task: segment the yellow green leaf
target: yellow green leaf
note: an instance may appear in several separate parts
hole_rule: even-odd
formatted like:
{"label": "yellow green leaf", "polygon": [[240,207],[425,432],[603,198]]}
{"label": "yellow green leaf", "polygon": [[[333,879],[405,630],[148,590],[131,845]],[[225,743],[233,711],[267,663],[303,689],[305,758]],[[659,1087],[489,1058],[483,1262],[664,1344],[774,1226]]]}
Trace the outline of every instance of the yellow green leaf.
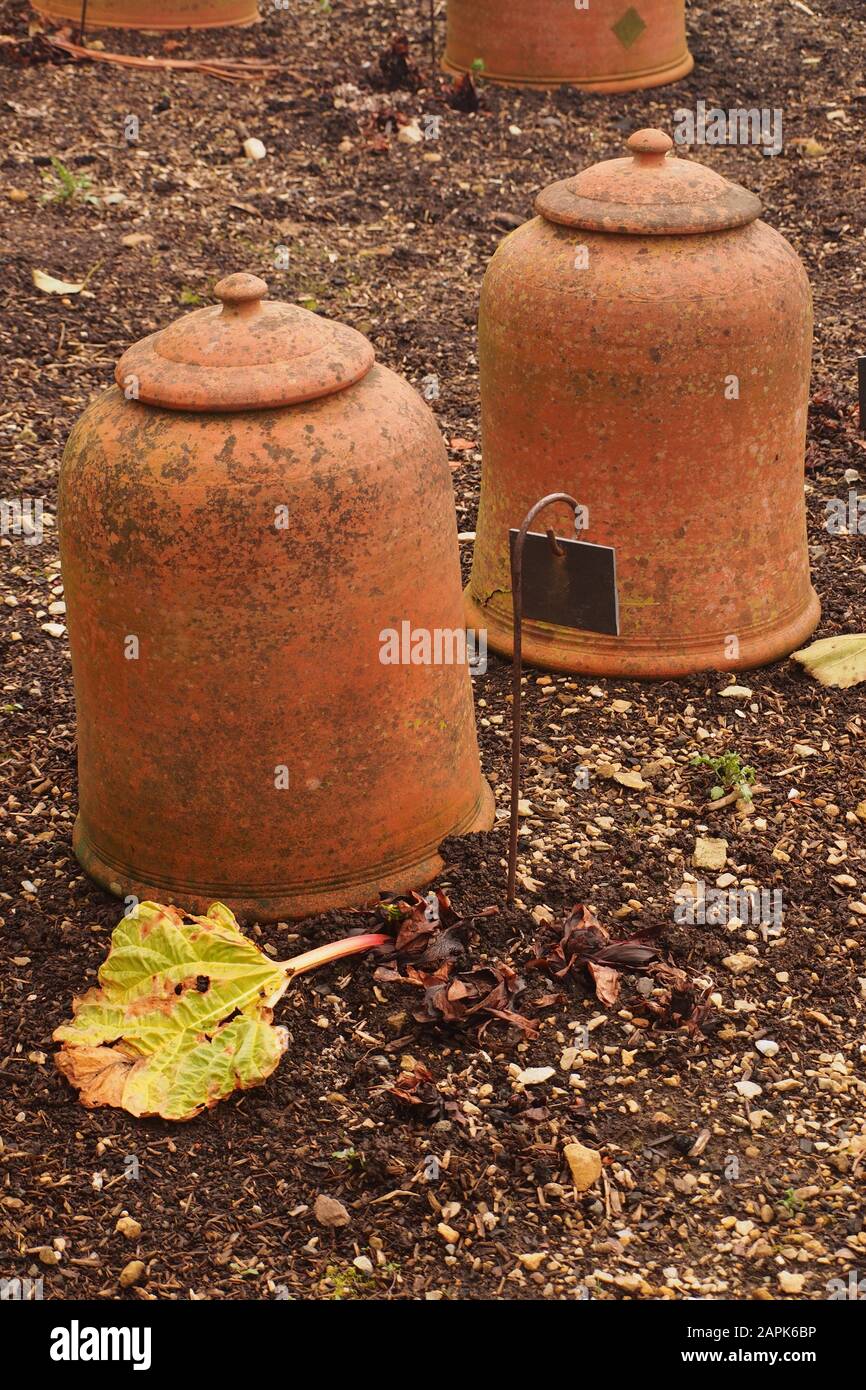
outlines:
{"label": "yellow green leaf", "polygon": [[144,902],[115,928],[109,953],[99,972],[99,986],[73,1002],[73,1020],[57,1029],[53,1037],[64,1044],[56,1062],[87,1105],[118,1104],[135,1115],[159,1115],[167,1119],[188,1119],[236,1090],[261,1083],[274,1071],[286,1046],[286,1031],[272,1026],[270,1002],[280,995],[291,977],[285,965],[271,961],[241,933],[231,912],[216,903],[205,917],[186,917],[174,908]]}
{"label": "yellow green leaf", "polygon": [[793,658],[802,665],[824,686],[847,688],[866,680],[866,633],[838,636],[822,639],[792,654]]}

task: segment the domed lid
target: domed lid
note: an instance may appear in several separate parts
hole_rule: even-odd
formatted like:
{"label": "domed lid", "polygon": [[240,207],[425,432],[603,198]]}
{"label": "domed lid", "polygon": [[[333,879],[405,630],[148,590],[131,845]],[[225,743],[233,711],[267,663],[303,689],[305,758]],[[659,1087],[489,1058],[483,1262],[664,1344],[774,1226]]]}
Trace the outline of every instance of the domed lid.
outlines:
{"label": "domed lid", "polygon": [[645,129],[633,133],[627,143],[631,156],[600,162],[571,178],[555,183],[541,192],[535,202],[535,210],[550,221],[587,230],[644,235],[704,233],[741,226],[759,217],[763,206],[757,196],[695,161],[669,157],[674,142],[661,130]]}
{"label": "domed lid", "polygon": [[269,286],[262,280],[250,274],[233,274],[221,280],[214,289],[220,305],[194,311],[130,347],[117,364],[114,379],[131,395],[145,403],[186,411],[211,412],[276,408],[318,398],[348,387],[364,376],[374,362],[374,349],[364,336],[348,326],[322,318],[298,306],[265,299]]}

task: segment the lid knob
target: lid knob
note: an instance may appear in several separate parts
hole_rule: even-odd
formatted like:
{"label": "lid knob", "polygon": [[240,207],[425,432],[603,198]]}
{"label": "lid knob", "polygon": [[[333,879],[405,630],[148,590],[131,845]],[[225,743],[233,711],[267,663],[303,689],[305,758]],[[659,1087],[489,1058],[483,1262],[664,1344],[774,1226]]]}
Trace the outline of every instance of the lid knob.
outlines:
{"label": "lid knob", "polygon": [[223,314],[232,313],[245,316],[260,311],[260,301],[268,295],[268,284],[258,277],[247,273],[234,273],[220,280],[215,287],[214,294],[223,304]]}
{"label": "lid knob", "polygon": [[651,128],[645,128],[633,133],[627,141],[627,147],[633,154],[638,165],[645,167],[661,164],[673,146],[673,140],[663,131]]}

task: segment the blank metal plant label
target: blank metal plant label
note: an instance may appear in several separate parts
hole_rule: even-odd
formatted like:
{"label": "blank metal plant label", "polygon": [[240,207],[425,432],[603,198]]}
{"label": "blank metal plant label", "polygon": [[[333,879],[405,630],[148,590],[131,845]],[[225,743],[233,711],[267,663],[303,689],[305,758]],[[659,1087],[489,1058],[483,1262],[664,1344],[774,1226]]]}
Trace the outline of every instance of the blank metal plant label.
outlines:
{"label": "blank metal plant label", "polygon": [[[611,547],[557,537],[557,543],[563,553],[556,554],[546,534],[530,532],[526,535],[523,554],[522,595],[522,617],[559,626],[619,636],[619,608],[617,591],[615,550]],[[517,530],[512,528],[509,533],[512,558]]]}

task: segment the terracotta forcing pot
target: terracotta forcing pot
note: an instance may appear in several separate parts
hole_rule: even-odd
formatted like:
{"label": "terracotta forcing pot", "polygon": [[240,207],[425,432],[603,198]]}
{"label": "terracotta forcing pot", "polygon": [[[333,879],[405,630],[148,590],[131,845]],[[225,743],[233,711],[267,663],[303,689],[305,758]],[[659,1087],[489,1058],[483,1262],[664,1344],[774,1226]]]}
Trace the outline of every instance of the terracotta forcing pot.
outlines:
{"label": "terracotta forcing pot", "polygon": [[[172,30],[190,28],[211,28],[250,25],[259,19],[257,0],[88,0],[86,18],[87,30],[105,28],[125,28],[143,30]],[[81,0],[30,0],[36,12],[51,20],[80,21],[82,8]]]}
{"label": "terracotta forcing pot", "polygon": [[475,72],[492,81],[508,85],[549,88],[565,84],[602,92],[621,92],[673,83],[691,71],[694,62],[687,48],[684,0],[589,0],[581,6],[574,0],[448,0],[445,67],[454,73]]}
{"label": "terracotta forcing pot", "polygon": [[70,435],[61,468],[59,513],[62,563],[77,705],[80,806],[73,843],[84,869],[111,892],[196,908],[220,899],[240,916],[275,919],[369,901],[381,890],[405,891],[428,880],[442,867],[437,851],[443,837],[492,824],[492,796],[479,768],[469,669],[458,648],[442,645],[429,661],[382,655],[392,632],[463,632],[455,511],[446,453],[431,412],[408,383],[380,365],[363,335],[295,306],[263,300],[268,286],[252,275],[231,275],[216,287],[221,306],[195,311],[129,349],[116,368],[116,385],[91,404]]}
{"label": "terracotta forcing pot", "polygon": [[[540,193],[536,217],[504,239],[487,269],[480,300],[479,339],[483,462],[480,506],[466,620],[487,628],[489,645],[505,654],[513,649],[508,535],[540,497],[557,491],[573,495],[589,512],[585,541],[616,547],[621,636],[604,636],[525,619],[522,646],[528,663],[565,671],[643,677],[678,676],[708,668],[749,668],[776,659],[800,645],[817,624],[820,604],[810,582],[804,499],[804,462],[812,335],[811,293],[803,266],[787,241],[760,219],[758,198],[693,160],[670,157],[672,141],[660,131],[641,131],[629,138],[630,157],[605,161]],[[544,518],[566,536],[574,534],[569,510],[551,508]]]}

